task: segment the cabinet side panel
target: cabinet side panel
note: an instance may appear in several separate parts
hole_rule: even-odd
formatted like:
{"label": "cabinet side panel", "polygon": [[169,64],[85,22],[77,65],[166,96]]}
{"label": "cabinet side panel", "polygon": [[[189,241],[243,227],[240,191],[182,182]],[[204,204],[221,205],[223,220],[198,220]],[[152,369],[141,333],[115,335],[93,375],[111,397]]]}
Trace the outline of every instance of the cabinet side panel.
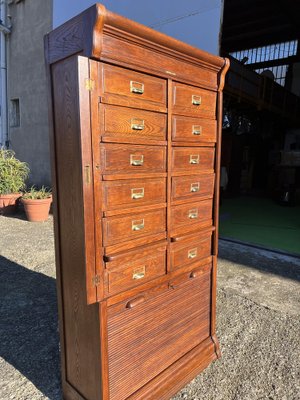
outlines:
{"label": "cabinet side panel", "polygon": [[[56,174],[56,192],[58,232],[57,240],[59,252],[59,260],[61,272],[61,285],[63,304],[63,314],[65,358],[65,380],[85,398],[101,400],[101,383],[98,304],[88,306],[86,298],[86,265],[84,205],[82,174],[80,115],[79,105],[80,97],[78,82],[78,57],[72,57],[52,66],[52,79],[54,126],[54,148],[53,161]],[[81,58],[81,62],[89,62],[85,59]],[[69,398],[65,391],[65,399]]]}

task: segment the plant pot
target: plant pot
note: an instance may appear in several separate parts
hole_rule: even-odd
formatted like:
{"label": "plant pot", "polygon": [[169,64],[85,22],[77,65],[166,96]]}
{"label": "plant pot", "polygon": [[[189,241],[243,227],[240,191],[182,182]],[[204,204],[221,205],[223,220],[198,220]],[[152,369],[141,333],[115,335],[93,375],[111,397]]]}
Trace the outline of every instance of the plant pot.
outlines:
{"label": "plant pot", "polygon": [[0,194],[0,215],[11,215],[17,212],[17,200],[21,197],[21,193],[15,193],[11,194]]}
{"label": "plant pot", "polygon": [[52,201],[52,196],[45,199],[22,199],[22,201],[28,221],[33,222],[42,222],[47,220],[49,215],[50,206]]}

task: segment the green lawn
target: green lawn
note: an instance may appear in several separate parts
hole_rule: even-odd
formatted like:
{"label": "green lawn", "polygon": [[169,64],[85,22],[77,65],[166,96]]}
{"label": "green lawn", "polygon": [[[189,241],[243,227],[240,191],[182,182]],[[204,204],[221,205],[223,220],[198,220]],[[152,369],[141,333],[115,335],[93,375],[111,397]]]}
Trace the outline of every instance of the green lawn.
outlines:
{"label": "green lawn", "polygon": [[292,207],[281,206],[269,199],[264,198],[242,197],[230,199],[224,199],[220,209],[220,235],[224,237],[231,238],[259,245],[268,248],[278,249],[278,250],[300,254],[300,206]]}

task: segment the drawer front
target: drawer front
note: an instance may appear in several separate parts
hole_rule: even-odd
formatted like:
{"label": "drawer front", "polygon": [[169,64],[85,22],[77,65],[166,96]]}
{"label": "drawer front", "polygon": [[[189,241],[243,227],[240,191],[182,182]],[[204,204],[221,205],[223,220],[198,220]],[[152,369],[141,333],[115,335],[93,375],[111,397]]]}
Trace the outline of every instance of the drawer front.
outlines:
{"label": "drawer front", "polygon": [[196,203],[190,203],[171,207],[171,216],[172,232],[177,230],[183,227],[191,227],[191,229],[195,229],[196,226],[202,224],[206,221],[212,221],[212,208],[213,204],[212,200],[204,200]]}
{"label": "drawer front", "polygon": [[157,296],[143,300],[143,296],[126,304],[137,304],[127,309],[125,303],[123,309],[115,311],[114,307],[108,308],[108,339],[109,391],[111,400],[124,400],[193,348],[199,344],[209,336],[210,330],[210,271],[201,276],[188,281]]}
{"label": "drawer front", "polygon": [[102,174],[121,173],[157,172],[166,172],[166,148],[161,146],[148,146],[109,144],[101,145]]}
{"label": "drawer front", "polygon": [[185,176],[181,177],[172,177],[172,200],[178,200],[187,198],[208,197],[212,197],[214,189],[214,174],[208,175],[197,175],[189,177]]}
{"label": "drawer front", "polygon": [[183,148],[178,147],[172,149],[172,170],[175,172],[186,171],[190,173],[194,172],[198,172],[205,171],[213,172],[214,168],[214,148],[201,148],[197,147]]}
{"label": "drawer front", "polygon": [[105,246],[116,244],[122,242],[139,238],[144,236],[158,233],[166,231],[166,209],[161,209],[157,211],[138,213],[127,216],[123,216],[103,218],[103,241]]}
{"label": "drawer front", "polygon": [[110,138],[119,138],[120,140],[133,139],[138,143],[138,139],[146,139],[156,141],[166,141],[166,115],[164,114],[122,107],[107,105],[100,105],[101,125],[101,136],[107,139]]}
{"label": "drawer front", "polygon": [[108,295],[112,295],[117,293],[147,282],[166,273],[166,246],[153,246],[146,251],[138,250],[139,251],[129,252],[125,255],[118,256],[112,261],[106,263],[106,277],[107,275],[106,286]]}
{"label": "drawer front", "polygon": [[172,137],[173,141],[180,142],[180,141],[198,143],[212,143],[216,142],[217,132],[217,123],[215,120],[211,120],[192,118],[177,116],[172,116]]}
{"label": "drawer front", "polygon": [[154,179],[140,179],[119,181],[103,182],[103,205],[105,210],[109,210],[121,208],[129,208],[148,204],[165,203],[166,201],[166,178],[156,178]]}
{"label": "drawer front", "polygon": [[103,101],[106,102],[128,106],[152,109],[166,108],[166,81],[162,79],[156,78],[151,76],[117,67],[106,64],[102,64],[103,79],[102,82],[103,87],[102,90]]}
{"label": "drawer front", "polygon": [[193,263],[211,255],[211,232],[208,236],[199,238],[200,239],[193,241],[192,239],[189,243],[183,242],[185,243],[178,242],[172,243],[171,248],[171,270],[177,269],[186,265]]}
{"label": "drawer front", "polygon": [[214,92],[199,88],[178,83],[174,83],[173,88],[173,113],[177,114],[196,116],[215,119],[216,117],[216,93]]}

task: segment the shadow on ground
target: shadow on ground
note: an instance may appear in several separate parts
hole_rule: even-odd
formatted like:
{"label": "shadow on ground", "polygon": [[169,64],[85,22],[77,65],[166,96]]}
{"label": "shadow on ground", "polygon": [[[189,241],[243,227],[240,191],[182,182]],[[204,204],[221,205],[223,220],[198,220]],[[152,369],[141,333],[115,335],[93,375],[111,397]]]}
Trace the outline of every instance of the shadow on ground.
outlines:
{"label": "shadow on ground", "polygon": [[52,400],[60,398],[59,392],[60,388],[59,363],[59,339],[57,323],[57,312],[55,280],[42,274],[27,269],[20,265],[0,256],[0,356],[26,377],[47,397]]}
{"label": "shadow on ground", "polygon": [[300,257],[289,256],[266,250],[250,246],[235,243],[225,240],[219,240],[219,258],[235,263],[242,264],[243,266],[253,268],[266,273],[276,275],[296,281],[300,281]]}

